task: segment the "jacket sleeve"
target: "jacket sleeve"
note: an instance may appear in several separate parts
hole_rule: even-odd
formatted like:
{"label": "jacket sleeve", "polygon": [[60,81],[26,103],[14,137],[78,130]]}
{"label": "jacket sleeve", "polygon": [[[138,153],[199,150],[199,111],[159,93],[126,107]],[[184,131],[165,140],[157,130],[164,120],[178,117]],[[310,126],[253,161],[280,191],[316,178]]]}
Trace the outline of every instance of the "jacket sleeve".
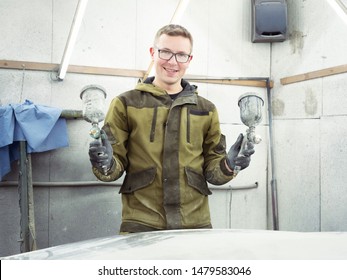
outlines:
{"label": "jacket sleeve", "polygon": [[95,168],[92,169],[94,174],[99,180],[108,182],[116,180],[121,177],[128,164],[127,155],[127,149],[126,149],[128,137],[129,134],[126,109],[125,105],[119,97],[117,97],[112,100],[105,118],[103,129],[105,131],[113,149],[113,158],[114,162],[110,169],[106,175],[99,171]]}
{"label": "jacket sleeve", "polygon": [[204,169],[204,173],[206,180],[210,183],[214,185],[221,185],[226,183],[233,179],[235,176],[233,172],[228,171],[225,165],[226,155],[226,145],[225,136],[221,133],[219,120],[218,113],[215,108],[212,113],[211,125],[210,126],[204,141],[204,156],[205,160]]}

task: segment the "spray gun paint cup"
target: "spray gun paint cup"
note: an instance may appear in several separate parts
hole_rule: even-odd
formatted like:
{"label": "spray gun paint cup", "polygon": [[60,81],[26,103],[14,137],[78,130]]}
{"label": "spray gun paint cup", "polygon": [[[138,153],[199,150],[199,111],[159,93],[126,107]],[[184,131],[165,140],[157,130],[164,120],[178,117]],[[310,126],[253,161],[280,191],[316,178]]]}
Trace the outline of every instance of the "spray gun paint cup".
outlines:
{"label": "spray gun paint cup", "polygon": [[100,139],[100,129],[98,124],[104,120],[105,116],[105,105],[106,93],[104,88],[98,85],[88,85],[82,89],[80,96],[83,102],[83,116],[86,121],[92,123],[92,127],[90,131],[90,135],[95,139]]}
{"label": "spray gun paint cup", "polygon": [[261,98],[259,94],[252,92],[247,92],[239,97],[238,104],[240,108],[240,116],[241,120],[247,127],[256,126],[261,123],[262,117],[262,107],[264,103],[263,99]]}

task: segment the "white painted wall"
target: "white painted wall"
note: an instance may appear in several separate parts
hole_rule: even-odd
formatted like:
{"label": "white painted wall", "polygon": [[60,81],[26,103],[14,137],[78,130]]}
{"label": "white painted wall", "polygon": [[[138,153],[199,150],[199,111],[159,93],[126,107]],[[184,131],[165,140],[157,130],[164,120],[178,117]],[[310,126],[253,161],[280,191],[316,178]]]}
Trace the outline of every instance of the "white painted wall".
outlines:
{"label": "white painted wall", "polygon": [[[346,116],[346,74],[338,75],[284,86],[280,84],[280,78],[346,63],[346,27],[324,0],[288,1],[290,39],[282,43],[251,43],[251,0],[191,0],[181,23],[191,31],[194,37],[194,56],[188,74],[222,77],[270,77],[274,82],[272,97],[275,165],[278,194],[280,230],[309,231],[339,231],[347,229],[347,217],[345,184],[347,180]],[[70,63],[78,65],[147,70],[150,62],[149,50],[156,30],[169,22],[179,1],[175,0],[89,0],[85,16]],[[36,226],[39,248],[117,233],[120,222],[120,202],[117,187],[72,187],[35,187]],[[36,0],[0,0],[0,59],[55,63],[60,63],[76,6],[78,1]],[[211,198],[211,209],[214,227],[222,228],[272,229],[270,180],[268,123],[267,105],[263,109],[264,120],[257,130],[264,140],[258,145],[250,167],[224,187],[244,186],[259,182],[256,189],[232,191],[215,190]],[[52,80],[53,73],[34,71],[0,69],[0,99],[3,104],[24,102],[28,98],[35,103],[67,109],[81,110],[80,90],[87,84],[99,84],[106,88],[108,104],[113,97],[135,86],[137,78],[86,75],[68,73],[63,82]],[[56,182],[96,180],[91,172],[87,152],[90,139],[88,135],[89,124],[81,120],[68,121],[70,147],[33,155],[33,181]],[[229,148],[240,133],[247,129],[240,121],[237,98],[246,91],[258,91],[267,102],[265,88],[204,84],[197,84],[201,95],[210,99],[218,107],[223,130]],[[0,256],[18,252],[19,214],[16,187],[0,187]],[[15,165],[5,180],[17,180],[18,169]]]}

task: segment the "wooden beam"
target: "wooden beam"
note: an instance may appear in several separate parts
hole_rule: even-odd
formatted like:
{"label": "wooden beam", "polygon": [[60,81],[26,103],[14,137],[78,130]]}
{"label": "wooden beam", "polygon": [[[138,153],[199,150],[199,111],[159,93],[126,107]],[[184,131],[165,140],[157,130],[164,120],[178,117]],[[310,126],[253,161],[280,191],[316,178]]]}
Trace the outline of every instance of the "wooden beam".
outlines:
{"label": "wooden beam", "polygon": [[[229,85],[260,87],[266,88],[267,86],[266,78],[233,78],[221,77],[223,78],[215,77],[204,76],[194,75],[186,75],[184,78],[192,82]],[[70,65],[67,72],[73,73],[97,75],[118,76],[126,77],[141,78],[145,75],[146,71],[142,70],[122,69],[116,68],[96,67],[92,66],[88,66]],[[29,70],[40,71],[57,71],[60,64],[23,61],[0,60],[0,68],[7,69]],[[273,88],[273,83],[274,82],[270,81],[270,87]]]}
{"label": "wooden beam", "polygon": [[100,75],[117,76],[130,77],[141,78],[144,76],[145,72],[146,71],[140,70],[125,69],[113,68],[100,67],[84,66],[70,65],[68,68],[68,72],[74,73],[87,74]]}
{"label": "wooden beam", "polygon": [[[145,72],[146,71],[138,70],[111,68],[101,67],[87,66],[69,65],[67,72],[73,73],[84,74],[101,75],[116,76],[133,77],[138,78],[142,78]],[[32,62],[26,61],[20,61],[0,60],[0,68],[11,69],[31,70],[46,71],[58,71],[59,64],[49,63]]]}
{"label": "wooden beam", "polygon": [[[209,78],[201,79],[191,78],[187,77],[186,79],[191,82],[202,83],[218,84],[231,85],[243,86],[260,87],[266,88],[267,87],[267,83],[264,77],[264,80],[252,80],[251,78],[245,79],[229,78],[231,79],[225,78]],[[270,82],[270,88],[274,87],[273,86],[273,82],[271,80]]]}
{"label": "wooden beam", "polygon": [[2,60],[0,60],[0,68],[8,69],[12,69],[31,70],[48,71],[52,71],[56,69],[59,65],[60,64],[42,63],[36,62],[22,61]]}
{"label": "wooden beam", "polygon": [[300,82],[312,79],[320,78],[338,74],[345,73],[347,72],[347,64],[344,65],[336,66],[319,70],[305,73],[287,77],[280,79],[281,84],[284,85]]}

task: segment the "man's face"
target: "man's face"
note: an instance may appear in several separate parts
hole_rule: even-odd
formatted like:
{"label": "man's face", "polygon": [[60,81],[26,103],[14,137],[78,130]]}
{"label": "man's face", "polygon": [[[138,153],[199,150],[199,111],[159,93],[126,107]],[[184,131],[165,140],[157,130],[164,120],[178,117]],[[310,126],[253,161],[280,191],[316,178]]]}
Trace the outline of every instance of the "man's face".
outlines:
{"label": "man's face", "polygon": [[[176,85],[180,85],[181,79],[184,75],[187,69],[192,58],[192,56],[189,57],[187,62],[183,63],[181,62],[177,62],[175,56],[172,56],[171,59],[167,60],[160,58],[159,55],[164,56],[164,52],[167,56],[167,52],[171,52],[179,55],[176,56],[182,56],[191,54],[191,44],[189,39],[181,36],[169,36],[164,34],[159,37],[159,39],[153,49],[153,46],[150,50],[156,73],[155,79],[155,83],[159,86],[165,89]],[[162,53],[159,53],[161,49]]]}

